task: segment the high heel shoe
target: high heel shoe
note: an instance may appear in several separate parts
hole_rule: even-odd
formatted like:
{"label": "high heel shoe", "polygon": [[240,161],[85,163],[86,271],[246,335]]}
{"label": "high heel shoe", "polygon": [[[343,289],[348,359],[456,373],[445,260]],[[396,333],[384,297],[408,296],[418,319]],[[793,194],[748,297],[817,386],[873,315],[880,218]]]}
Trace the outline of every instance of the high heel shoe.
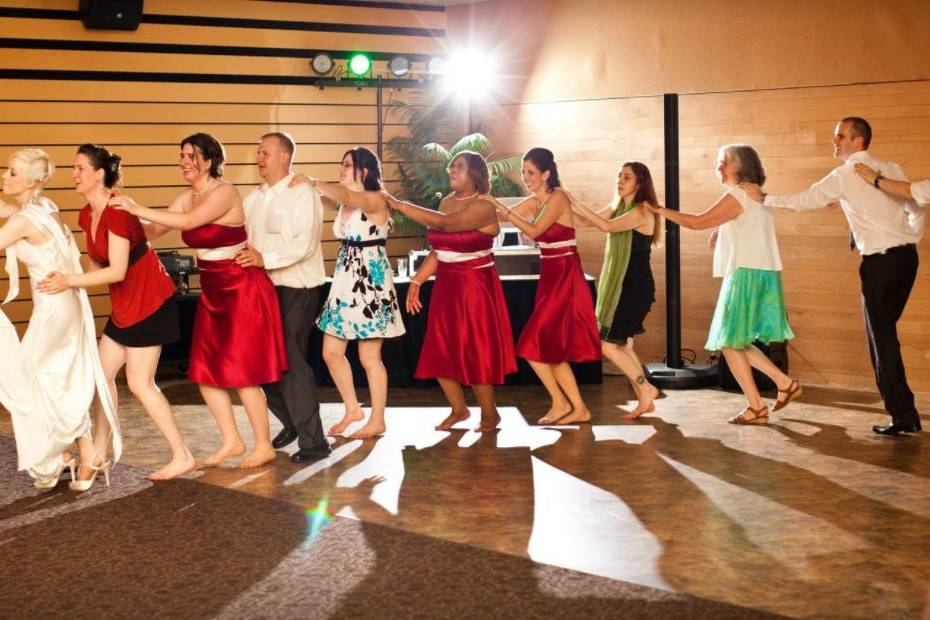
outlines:
{"label": "high heel shoe", "polygon": [[85,492],[92,488],[98,474],[103,471],[106,486],[110,487],[110,479],[109,475],[111,465],[111,461],[105,461],[98,466],[91,463],[85,465],[93,471],[91,477],[87,480],[74,479],[69,484],[70,491]]}
{"label": "high heel shoe", "polygon": [[72,457],[67,461],[62,460],[55,474],[47,478],[38,478],[33,482],[33,486],[38,489],[48,490],[54,488],[58,483],[65,468],[69,469],[72,481],[75,479],[75,467],[76,459]]}

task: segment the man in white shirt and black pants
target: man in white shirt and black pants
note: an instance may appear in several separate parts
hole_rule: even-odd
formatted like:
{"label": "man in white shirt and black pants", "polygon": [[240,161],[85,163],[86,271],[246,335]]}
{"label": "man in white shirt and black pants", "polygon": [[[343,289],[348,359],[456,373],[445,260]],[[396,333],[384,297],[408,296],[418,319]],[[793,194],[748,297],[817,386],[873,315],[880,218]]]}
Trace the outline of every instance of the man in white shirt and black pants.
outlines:
{"label": "man in white shirt and black pants", "polygon": [[273,132],[261,137],[257,151],[257,165],[264,182],[244,199],[248,244],[236,257],[238,264],[265,268],[276,287],[283,323],[289,368],[278,383],[263,385],[269,408],[285,427],[271,442],[277,450],[298,439],[299,450],[290,458],[295,462],[307,462],[322,459],[331,453],[322,427],[314,373],[307,360],[309,338],[319,307],[320,287],[326,281],[321,246],[323,207],[318,192],[307,184],[289,187],[292,177],[291,166],[296,147],[292,138],[285,133]]}
{"label": "man in white shirt and black pants", "polygon": [[893,196],[865,182],[856,172],[856,164],[865,164],[878,172],[881,178],[904,180],[905,176],[897,164],[875,158],[866,151],[871,141],[871,126],[860,117],[846,117],[836,125],[833,143],[835,156],[845,162],[804,192],[792,195],[767,195],[764,205],[803,211],[820,208],[838,201],[850,225],[852,241],[862,256],[859,272],[862,285],[863,308],[871,359],[878,387],[892,420],[890,424],[873,427],[873,432],[884,435],[895,435],[902,432],[920,432],[921,426],[912,391],[907,383],[896,327],[905,307],[917,274],[918,256],[916,245],[921,240],[926,212],[913,201]]}

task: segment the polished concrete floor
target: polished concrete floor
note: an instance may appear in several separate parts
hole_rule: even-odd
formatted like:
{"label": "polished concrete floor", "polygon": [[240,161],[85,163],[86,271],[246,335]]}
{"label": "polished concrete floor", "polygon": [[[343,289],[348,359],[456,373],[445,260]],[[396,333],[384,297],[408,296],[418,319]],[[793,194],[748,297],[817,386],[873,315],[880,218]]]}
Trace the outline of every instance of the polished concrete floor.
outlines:
{"label": "polished concrete floor", "polygon": [[[500,388],[498,401],[503,419],[500,432],[482,435],[471,432],[478,416],[453,432],[436,432],[432,427],[447,414],[439,388],[391,390],[386,435],[374,441],[334,440],[332,457],[311,465],[295,465],[286,458],[297,446],[282,450],[274,463],[252,471],[226,467],[198,470],[187,476],[200,482],[298,505],[323,524],[354,520],[529,559],[535,562],[789,616],[855,618],[930,618],[930,450],[923,434],[890,439],[871,434],[870,426],[886,420],[877,393],[805,385],[805,395],[777,414],[766,428],[727,425],[726,419],[743,408],[740,395],[716,390],[670,391],[657,404],[656,412],[629,423],[619,417],[633,405],[625,380],[605,376],[605,383],[582,390],[595,417],[589,426],[538,428],[531,423],[546,410],[545,392],[535,385]],[[205,457],[218,447],[218,433],[195,388],[180,378],[160,383],[197,458]],[[126,464],[153,469],[167,459],[167,448],[137,403],[127,394],[120,395]],[[324,387],[322,415],[327,428],[342,414],[335,389]],[[245,413],[236,408],[243,435],[250,439]],[[930,413],[930,395],[919,395],[919,409]],[[0,432],[9,435],[9,417],[1,416]]]}

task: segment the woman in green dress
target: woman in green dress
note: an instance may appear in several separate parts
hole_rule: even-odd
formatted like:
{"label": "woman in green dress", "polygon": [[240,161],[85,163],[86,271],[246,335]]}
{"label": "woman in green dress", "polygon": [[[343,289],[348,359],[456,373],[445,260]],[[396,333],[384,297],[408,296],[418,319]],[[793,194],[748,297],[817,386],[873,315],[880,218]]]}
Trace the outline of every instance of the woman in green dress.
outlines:
{"label": "woman in green dress", "polygon": [[654,211],[681,226],[696,230],[718,228],[711,239],[714,249],[713,275],[723,280],[706,345],[707,350],[721,351],[748,401],[747,408],[728,420],[735,424],[764,424],[768,422],[769,409],[759,392],[752,375],[753,368],[763,372],[778,386],[779,394],[772,410],[776,412],[802,393],[798,382],[781,371],[752,343],[756,341],[767,343],[792,339],[794,335],[787,321],[781,277],[782,267],[775,232],[774,220],[771,210],[749,196],[744,188],[746,184],[764,185],[765,173],[757,152],[749,145],[729,145],[720,148],[716,169],[721,180],[729,189],[712,207],[699,214],[689,214],[663,208],[649,207]]}

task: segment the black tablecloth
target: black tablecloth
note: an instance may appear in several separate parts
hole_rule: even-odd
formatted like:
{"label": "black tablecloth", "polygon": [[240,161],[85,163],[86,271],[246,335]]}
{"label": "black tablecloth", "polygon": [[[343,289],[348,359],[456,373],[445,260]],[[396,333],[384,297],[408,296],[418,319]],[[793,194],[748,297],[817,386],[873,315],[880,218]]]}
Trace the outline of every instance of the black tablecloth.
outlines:
{"label": "black tablecloth", "polygon": [[[419,314],[410,316],[403,307],[408,287],[406,280],[395,284],[401,304],[403,320],[407,330],[404,336],[384,340],[382,358],[388,373],[389,386],[434,385],[434,380],[418,380],[413,377],[425,333],[432,282],[428,281],[422,287],[420,298],[424,308]],[[518,338],[533,309],[538,278],[522,276],[510,277],[505,276],[502,280],[514,337]],[[178,364],[183,368],[188,358],[194,313],[198,294],[179,295],[182,341],[163,348],[161,363]],[[323,333],[314,328],[310,336],[309,358],[317,377],[318,385],[333,385],[322,355]],[[602,378],[600,361],[572,365],[579,383],[600,383]],[[508,376],[507,384],[539,383],[535,374],[525,360],[518,359],[518,372]],[[362,386],[367,384],[364,371],[359,362],[355,345],[350,343],[347,355],[353,370],[355,383]],[[323,286],[320,297],[322,305],[330,289],[328,283]],[[593,296],[595,292],[594,280],[588,280]]]}

